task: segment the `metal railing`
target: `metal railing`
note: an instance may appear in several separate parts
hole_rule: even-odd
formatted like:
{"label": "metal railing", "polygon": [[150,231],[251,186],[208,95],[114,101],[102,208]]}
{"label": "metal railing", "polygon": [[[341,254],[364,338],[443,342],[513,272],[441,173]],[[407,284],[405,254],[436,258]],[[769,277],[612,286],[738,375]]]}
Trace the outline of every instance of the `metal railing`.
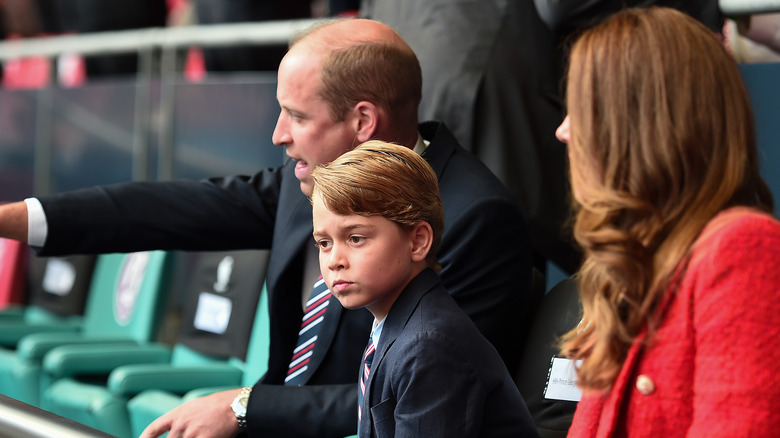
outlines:
{"label": "metal railing", "polygon": [[30,56],[55,57],[62,54],[78,53],[86,56],[134,52],[143,53],[157,49],[167,50],[191,46],[213,47],[243,45],[286,45],[292,35],[296,32],[305,29],[320,20],[301,19],[299,20],[273,21],[228,24],[189,26],[144,29],[31,38],[12,40],[0,43],[0,60],[5,60]]}
{"label": "metal railing", "polygon": [[53,437],[64,438],[110,438],[110,435],[76,422],[0,394],[0,438],[19,438],[49,438]]}
{"label": "metal railing", "polygon": [[[60,55],[77,54],[84,56],[107,55],[121,53],[137,53],[139,57],[139,67],[136,81],[135,110],[135,125],[133,129],[133,180],[146,180],[151,178],[148,164],[151,157],[150,143],[152,132],[152,113],[165,120],[171,120],[175,95],[175,84],[181,75],[177,70],[181,53],[188,47],[214,48],[232,46],[286,46],[291,37],[298,32],[322,20],[301,19],[294,20],[157,28],[46,37],[38,37],[0,42],[0,61],[31,57],[45,57],[52,64]],[[37,97],[40,110],[36,113],[35,172],[34,190],[37,195],[49,194],[51,185],[51,125],[54,108],[53,88],[49,86],[39,91]],[[173,140],[171,126],[159,126],[154,134],[159,146],[157,179],[170,179],[173,173]],[[160,84],[160,92],[158,101],[152,102],[152,81],[158,79]],[[54,85],[54,74],[50,85]]]}

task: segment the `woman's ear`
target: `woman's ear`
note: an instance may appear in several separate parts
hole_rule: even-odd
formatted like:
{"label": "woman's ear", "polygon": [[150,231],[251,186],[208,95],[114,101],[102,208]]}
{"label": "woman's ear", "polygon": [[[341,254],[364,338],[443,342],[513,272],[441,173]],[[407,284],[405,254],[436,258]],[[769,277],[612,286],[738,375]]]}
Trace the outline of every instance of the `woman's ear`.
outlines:
{"label": "woman's ear", "polygon": [[431,226],[426,222],[421,222],[413,228],[410,233],[410,237],[412,260],[414,262],[425,262],[431,248],[433,241],[433,231]]}
{"label": "woman's ear", "polygon": [[374,138],[378,129],[379,119],[379,110],[375,104],[366,101],[362,101],[357,103],[353,109],[353,121],[356,134],[355,138],[359,144]]}

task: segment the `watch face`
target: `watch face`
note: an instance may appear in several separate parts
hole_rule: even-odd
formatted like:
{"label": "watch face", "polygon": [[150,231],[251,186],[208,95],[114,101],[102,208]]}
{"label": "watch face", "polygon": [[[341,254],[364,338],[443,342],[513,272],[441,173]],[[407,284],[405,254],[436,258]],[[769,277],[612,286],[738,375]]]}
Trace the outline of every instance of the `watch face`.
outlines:
{"label": "watch face", "polygon": [[248,396],[239,396],[232,402],[231,407],[237,417],[246,417],[246,408],[248,401]]}

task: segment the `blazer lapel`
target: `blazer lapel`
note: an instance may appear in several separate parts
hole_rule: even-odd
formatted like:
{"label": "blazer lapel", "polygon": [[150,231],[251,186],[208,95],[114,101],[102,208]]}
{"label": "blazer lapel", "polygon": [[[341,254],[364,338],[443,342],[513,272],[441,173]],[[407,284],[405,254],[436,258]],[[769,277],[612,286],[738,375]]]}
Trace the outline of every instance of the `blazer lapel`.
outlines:
{"label": "blazer lapel", "polygon": [[301,192],[291,167],[283,188],[275,225],[273,243],[266,281],[268,290],[269,312],[276,315],[287,315],[271,327],[270,346],[272,352],[268,371],[265,375],[264,382],[281,384],[286,376],[289,362],[295,347],[303,313],[301,302],[302,281],[305,246],[313,243],[311,207],[307,198]]}
{"label": "blazer lapel", "polygon": [[414,313],[422,297],[441,281],[432,269],[426,269],[413,279],[396,300],[386,318],[372,364],[371,370],[367,381],[365,398],[369,400],[376,369],[380,367],[387,353],[403,330],[409,320]]}
{"label": "blazer lapel", "polygon": [[607,437],[614,436],[623,401],[627,392],[631,390],[630,385],[630,381],[638,362],[642,350],[645,333],[643,333],[635,342],[629,350],[627,357],[620,372],[613,385],[613,387],[605,401],[599,422],[598,433],[598,437]]}
{"label": "blazer lapel", "polygon": [[429,164],[437,175],[437,179],[440,180],[449,160],[455,152],[457,141],[447,129],[442,129],[442,124],[439,122],[424,122],[419,125],[419,131],[424,140],[429,141],[430,145],[421,155]]}
{"label": "blazer lapel", "polygon": [[[283,269],[291,269],[300,265],[303,259],[302,248],[306,248],[307,243],[313,245],[312,230],[312,212],[311,205],[307,197],[300,192],[299,183],[294,177],[290,181],[295,181],[295,187],[289,190],[288,197],[291,201],[284,209],[280,208],[280,213],[285,212],[284,216],[280,216],[276,223],[281,232],[275,232],[274,236],[283,236],[273,247],[275,251],[281,251],[277,254],[279,265]],[[340,322],[343,309],[340,303],[335,297],[331,296],[330,301],[318,334],[318,338],[309,363],[309,369],[305,374],[302,384],[307,384],[309,380],[314,374],[329,350]],[[300,295],[293,296],[303,286],[291,284],[288,288],[290,300],[295,302],[296,306],[300,307]]]}
{"label": "blazer lapel", "polygon": [[[614,436],[626,394],[632,390],[633,376],[641,358],[648,335],[648,331],[646,327],[638,336],[629,350],[625,361],[605,402],[599,424],[599,437],[605,437]],[[686,257],[677,269],[672,281],[655,314],[655,318],[659,326],[668,309],[674,300],[687,268],[690,257]]]}
{"label": "blazer lapel", "polygon": [[[269,289],[288,291],[300,291],[302,286],[300,282],[302,269],[303,253],[307,240],[313,243],[311,235],[312,231],[312,219],[311,206],[309,200],[300,190],[300,184],[294,174],[294,166],[289,164],[285,166],[279,204],[276,217],[271,258],[268,269]],[[300,296],[296,298],[300,308]],[[271,295],[268,299],[275,299]]]}
{"label": "blazer lapel", "polygon": [[276,221],[275,226],[280,229],[274,232],[274,236],[280,236],[274,240],[273,251],[279,251],[279,262],[285,266],[293,262],[293,258],[300,256],[301,249],[304,248],[307,241],[311,241],[313,246],[312,231],[312,217],[311,206],[308,200],[302,193],[298,193],[290,203],[288,208],[280,209],[280,213],[285,212]]}

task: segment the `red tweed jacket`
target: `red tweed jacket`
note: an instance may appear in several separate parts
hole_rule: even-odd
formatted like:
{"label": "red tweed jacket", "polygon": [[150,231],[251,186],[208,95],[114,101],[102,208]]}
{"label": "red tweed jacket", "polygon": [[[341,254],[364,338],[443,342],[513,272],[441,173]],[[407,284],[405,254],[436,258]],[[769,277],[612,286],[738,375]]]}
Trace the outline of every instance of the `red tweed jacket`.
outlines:
{"label": "red tweed jacket", "polygon": [[780,436],[780,224],[775,219],[746,208],[734,208],[720,214],[709,223],[695,245],[688,268],[675,295],[670,295],[662,306],[663,317],[659,328],[648,345],[638,342],[630,349],[625,363],[610,392],[605,395],[586,391],[578,406],[569,433],[569,437],[607,437],[616,436],[672,438],[677,437],[757,437]]}

